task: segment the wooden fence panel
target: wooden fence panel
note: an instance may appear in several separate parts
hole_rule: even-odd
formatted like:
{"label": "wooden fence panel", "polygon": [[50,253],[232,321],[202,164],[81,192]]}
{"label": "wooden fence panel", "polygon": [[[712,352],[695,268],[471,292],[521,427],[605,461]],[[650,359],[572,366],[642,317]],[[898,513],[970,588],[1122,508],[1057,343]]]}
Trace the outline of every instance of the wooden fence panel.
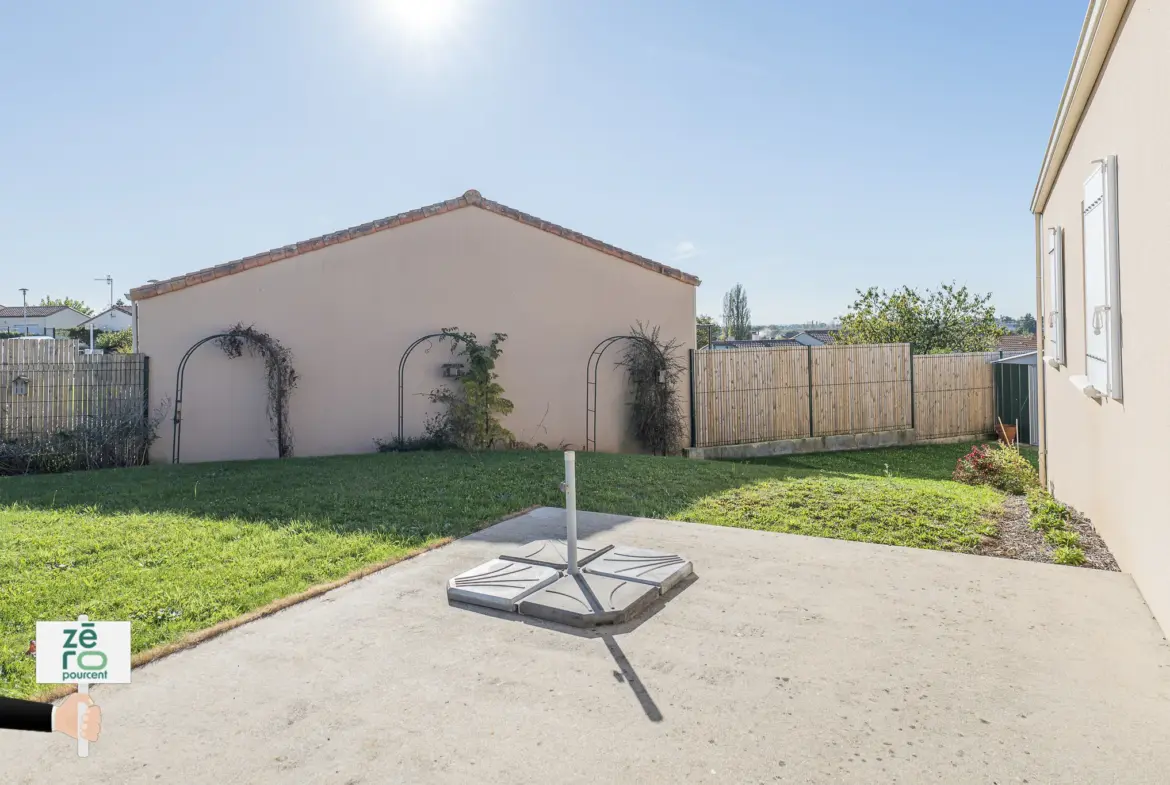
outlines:
{"label": "wooden fence panel", "polygon": [[991,433],[994,429],[994,353],[912,356],[906,344],[701,350],[694,353],[694,440],[697,447],[750,443],[775,440],[897,430],[915,427],[918,440]]}
{"label": "wooden fence panel", "polygon": [[824,436],[910,428],[910,401],[909,346],[902,344],[883,345],[833,345],[814,347],[809,350],[812,357],[812,384],[815,414],[813,435]]}
{"label": "wooden fence panel", "polygon": [[100,424],[146,412],[145,356],[131,354],[79,355],[79,342],[71,340],[46,340],[0,339],[0,441],[45,437],[74,430],[84,425]]}
{"label": "wooden fence panel", "polygon": [[803,347],[771,349],[745,349],[700,351],[695,353],[694,375],[695,393],[694,407],[696,444],[703,445],[746,443],[800,437],[808,434],[807,350]]}
{"label": "wooden fence panel", "polygon": [[963,354],[919,355],[914,357],[916,434],[919,440],[994,433],[994,367],[990,361],[998,357],[998,353],[970,353]]}
{"label": "wooden fence panel", "polygon": [[909,348],[905,345],[786,347],[751,349],[704,350],[695,353],[694,377],[695,391],[695,446],[711,446],[906,428],[910,425]]}

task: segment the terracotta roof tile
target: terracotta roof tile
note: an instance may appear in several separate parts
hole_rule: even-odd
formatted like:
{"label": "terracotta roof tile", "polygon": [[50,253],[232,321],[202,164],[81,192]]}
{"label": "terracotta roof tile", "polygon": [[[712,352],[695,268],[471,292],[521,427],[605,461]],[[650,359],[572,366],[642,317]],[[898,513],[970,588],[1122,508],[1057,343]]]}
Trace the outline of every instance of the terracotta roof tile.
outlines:
{"label": "terracotta roof tile", "polygon": [[1035,335],[1029,334],[1023,335],[1009,334],[1000,337],[998,341],[998,349],[1002,351],[1029,351],[1037,349],[1037,340]]}
{"label": "terracotta roof tile", "polygon": [[699,285],[699,279],[680,270],[662,264],[485,198],[477,190],[470,190],[460,197],[363,224],[184,275],[135,288],[130,293],[132,300],[142,300],[310,252],[469,206],[474,206],[555,235],[633,264],[695,286]]}

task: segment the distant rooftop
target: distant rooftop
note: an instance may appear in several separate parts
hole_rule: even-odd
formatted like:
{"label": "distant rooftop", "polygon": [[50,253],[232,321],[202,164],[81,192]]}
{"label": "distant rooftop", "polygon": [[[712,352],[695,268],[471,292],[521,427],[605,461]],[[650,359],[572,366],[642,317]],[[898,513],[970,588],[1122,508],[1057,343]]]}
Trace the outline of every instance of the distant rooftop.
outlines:
{"label": "distant rooftop", "polygon": [[57,305],[57,306],[22,306],[0,307],[0,318],[24,318],[25,316],[37,318],[50,316],[68,308],[68,306]]}

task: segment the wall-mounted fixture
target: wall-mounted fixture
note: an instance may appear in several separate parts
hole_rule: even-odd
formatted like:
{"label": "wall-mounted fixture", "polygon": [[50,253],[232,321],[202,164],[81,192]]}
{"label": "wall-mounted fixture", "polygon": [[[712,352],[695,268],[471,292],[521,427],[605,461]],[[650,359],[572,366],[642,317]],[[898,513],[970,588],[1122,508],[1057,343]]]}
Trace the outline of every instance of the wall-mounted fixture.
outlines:
{"label": "wall-mounted fixture", "polygon": [[23,375],[18,375],[12,380],[11,385],[13,395],[24,396],[28,396],[28,391],[29,379]]}
{"label": "wall-mounted fixture", "polygon": [[441,366],[442,372],[442,376],[446,378],[458,378],[467,375],[467,371],[465,367],[462,363],[448,363]]}

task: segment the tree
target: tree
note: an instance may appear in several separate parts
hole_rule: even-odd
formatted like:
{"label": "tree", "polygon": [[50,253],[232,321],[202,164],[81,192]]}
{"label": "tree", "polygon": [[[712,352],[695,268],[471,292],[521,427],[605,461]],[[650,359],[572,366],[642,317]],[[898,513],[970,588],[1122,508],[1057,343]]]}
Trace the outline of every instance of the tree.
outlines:
{"label": "tree", "polygon": [[92,308],[88,306],[82,301],[66,297],[62,298],[43,297],[39,305],[42,306],[63,306],[72,308],[88,316],[92,316],[94,312]]}
{"label": "tree", "polygon": [[1035,317],[1029,312],[1018,320],[1018,333],[1028,335],[1035,335],[1036,333],[1037,326]]}
{"label": "tree", "polygon": [[872,287],[865,291],[857,290],[859,296],[842,319],[837,342],[847,344],[910,343],[915,354],[992,351],[1003,332],[997,325],[994,306],[990,305],[991,294],[980,295],[953,284],[942,284],[938,290],[926,290],[924,295],[909,287],[903,287],[891,293]]}
{"label": "tree", "polygon": [[713,317],[706,315],[699,315],[696,327],[697,348],[701,349],[707,347],[710,343],[711,339],[718,336],[719,330],[718,324]]}
{"label": "tree", "polygon": [[742,285],[738,283],[725,294],[723,302],[723,330],[725,338],[737,340],[749,340],[751,336],[751,313],[748,305],[746,291]]}

